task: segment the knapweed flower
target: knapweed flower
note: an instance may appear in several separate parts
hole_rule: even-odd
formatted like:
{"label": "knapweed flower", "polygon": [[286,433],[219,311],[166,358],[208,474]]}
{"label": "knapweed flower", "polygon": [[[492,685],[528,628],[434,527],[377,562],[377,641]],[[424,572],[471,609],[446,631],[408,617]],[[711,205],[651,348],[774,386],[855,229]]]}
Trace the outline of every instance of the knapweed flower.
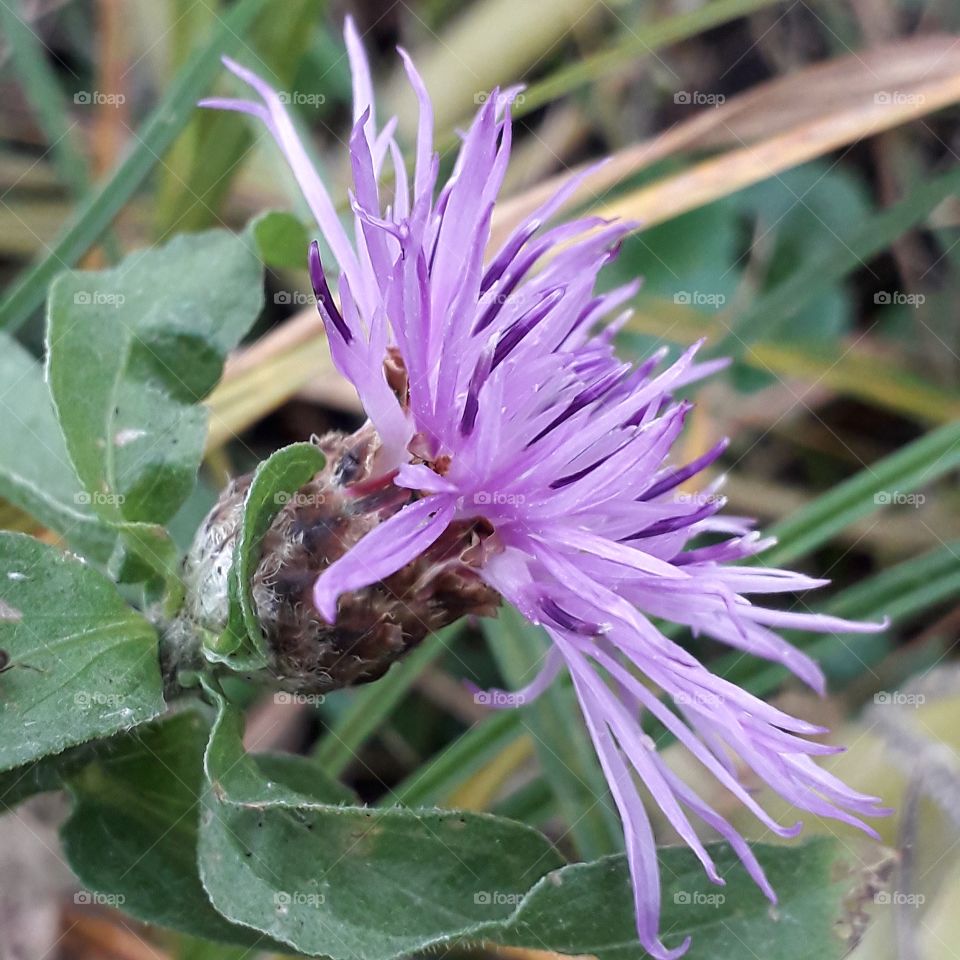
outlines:
{"label": "knapweed flower", "polygon": [[[277,94],[257,76],[229,60],[226,65],[260,96],[256,101],[216,99],[205,105],[242,111],[262,120],[287,158],[339,270],[325,271],[317,243],[309,251],[309,268],[334,362],[355,387],[379,442],[363,481],[364,491],[393,489],[403,501],[321,571],[311,589],[316,612],[332,625],[349,598],[413,565],[453,529],[470,532],[453,559],[549,634],[553,644],[540,673],[514,702],[526,702],[567,669],[624,826],[640,943],[656,958],[679,957],[689,943],[667,948],[659,936],[660,891],[654,835],[636,784],[637,777],[715,882],[723,883],[690,818],[698,819],[730,843],[767,897],[776,898],[750,848],[730,823],[669,768],[639,725],[647,710],[777,836],[795,836],[801,825],[782,826],[769,817],[737,776],[738,764],[800,809],[872,830],[859,818],[880,813],[877,799],[854,792],[814,762],[835,749],[805,738],[825,730],[793,717],[716,675],[656,626],[653,619],[671,621],[734,648],[779,663],[819,692],[825,683],[817,663],[776,634],[775,628],[849,632],[876,629],[828,616],[769,610],[743,596],[802,590],[824,583],[788,571],[733,564],[767,546],[743,519],[722,516],[720,496],[681,494],[681,486],[720,456],[724,443],[686,465],[669,462],[690,406],[674,394],[718,365],[695,362],[696,346],[662,371],[662,353],[637,366],[616,359],[612,342],[637,283],[597,295],[596,278],[633,225],[590,218],[556,224],[553,219],[580,182],[576,177],[513,230],[500,248],[488,255],[491,221],[511,148],[510,92],[492,92],[464,135],[451,176],[439,190],[430,98],[411,60],[400,51],[420,107],[412,181],[394,137],[395,120],[378,129],[369,67],[354,27],[348,21],[346,39],[354,83],[354,123],[350,139],[352,234],[344,227]],[[381,174],[389,162],[394,179],[388,192]],[[689,545],[703,534],[711,534],[707,545]]]}

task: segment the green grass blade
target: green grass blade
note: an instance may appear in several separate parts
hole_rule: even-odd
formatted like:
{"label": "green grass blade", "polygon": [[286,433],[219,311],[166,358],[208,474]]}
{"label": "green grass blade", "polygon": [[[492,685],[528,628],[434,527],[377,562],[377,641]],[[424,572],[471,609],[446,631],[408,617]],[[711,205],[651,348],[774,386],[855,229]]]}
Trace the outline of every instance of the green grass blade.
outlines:
{"label": "green grass blade", "polygon": [[954,593],[960,592],[960,541],[955,541],[889,568],[841,592],[824,606],[823,612],[838,616],[857,619],[876,618],[887,615],[895,625],[950,597]]}
{"label": "green grass blade", "polygon": [[63,93],[47,58],[43,43],[28,23],[8,3],[0,3],[0,23],[7,38],[13,67],[19,78],[22,91],[33,109],[49,145],[54,165],[61,180],[75,196],[83,196],[89,185],[86,159],[74,141],[73,124],[70,119],[64,101]]}
{"label": "green grass blade", "polygon": [[142,128],[131,151],[104,183],[81,204],[69,225],[46,257],[25,273],[0,305],[0,329],[15,330],[43,303],[48,285],[57,273],[76,264],[105,231],[116,216],[137,190],[185,125],[198,101],[220,69],[219,56],[237,49],[250,25],[265,6],[266,0],[238,0],[218,22],[216,29],[181,72]]}
{"label": "green grass blade", "polygon": [[521,116],[534,110],[596,80],[633,65],[638,60],[670,45],[692,37],[728,22],[782,2],[784,0],[717,0],[693,11],[631,27],[623,38],[615,42],[602,51],[580,59],[558,70],[545,80],[532,84],[513,108],[514,116]]}
{"label": "green grass blade", "polygon": [[420,806],[440,804],[471,777],[486,763],[502,751],[523,732],[517,710],[503,710],[494,713],[474,725],[393,789],[380,803],[385,804],[399,804],[409,806]]}
{"label": "green grass blade", "polygon": [[356,693],[342,716],[325,735],[314,755],[316,761],[332,778],[340,775],[366,740],[373,734],[404,698],[423,670],[441,656],[456,635],[454,627],[431,634],[412,652],[394,666],[384,678]]}
{"label": "green grass blade", "polygon": [[538,826],[556,814],[556,799],[549,787],[542,779],[537,779],[521,787],[496,804],[490,811],[496,815]]}
{"label": "green grass blade", "polygon": [[788,563],[820,546],[846,527],[877,509],[891,502],[894,494],[906,494],[937,479],[960,465],[960,422],[952,422],[932,431],[837,485],[828,492],[773,527],[769,532],[777,537],[778,543],[758,557],[757,562],[769,567]]}
{"label": "green grass blade", "polygon": [[[241,166],[236,160],[248,152],[257,129],[247,118],[231,112],[206,110],[196,113],[172,149],[162,172],[156,205],[158,234],[162,236],[174,231],[194,231],[216,224],[223,203]],[[242,59],[282,90],[293,83],[313,34],[321,20],[323,2],[317,0],[272,0],[248,32],[251,51]],[[193,16],[198,7],[195,3],[182,3]],[[181,32],[183,42],[189,39],[191,29],[189,24]]]}

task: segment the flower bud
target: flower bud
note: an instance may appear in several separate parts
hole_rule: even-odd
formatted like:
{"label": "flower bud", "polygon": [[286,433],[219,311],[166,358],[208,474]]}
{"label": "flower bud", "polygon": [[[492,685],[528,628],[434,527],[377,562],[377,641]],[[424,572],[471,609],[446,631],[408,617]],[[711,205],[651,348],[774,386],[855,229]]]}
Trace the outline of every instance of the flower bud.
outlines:
{"label": "flower bud", "polygon": [[[284,501],[261,542],[259,560],[249,586],[268,653],[267,673],[276,686],[296,692],[320,693],[378,679],[397,660],[431,633],[469,614],[494,615],[501,597],[481,580],[470,562],[491,530],[480,521],[454,522],[436,543],[388,578],[340,598],[335,623],[327,623],[313,606],[313,588],[319,574],[376,527],[417,498],[417,492],[394,486],[391,475],[377,475],[373,469],[380,440],[368,426],[352,435],[330,434],[317,441],[327,459],[324,469]],[[228,583],[246,495],[252,478],[248,475],[231,482],[201,526],[185,565],[188,618],[207,631],[220,634],[226,625],[229,606]]]}

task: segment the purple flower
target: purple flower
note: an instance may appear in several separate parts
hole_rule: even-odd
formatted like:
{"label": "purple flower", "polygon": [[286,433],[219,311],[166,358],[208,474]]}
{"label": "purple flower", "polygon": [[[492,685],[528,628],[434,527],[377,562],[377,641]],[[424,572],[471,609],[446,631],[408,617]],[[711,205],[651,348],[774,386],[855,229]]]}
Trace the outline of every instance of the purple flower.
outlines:
{"label": "purple flower", "polygon": [[[855,793],[813,761],[838,749],[805,739],[825,730],[792,717],[712,673],[650,620],[670,620],[744,652],[780,663],[820,693],[825,683],[816,662],[781,638],[773,628],[852,632],[877,629],[827,616],[769,610],[750,603],[743,595],[799,591],[824,583],[789,571],[730,565],[769,546],[740,518],[721,516],[721,497],[680,493],[681,484],[716,460],[725,444],[681,467],[668,462],[690,406],[673,393],[723,364],[695,362],[696,346],[660,371],[662,352],[638,367],[617,360],[611,344],[638,283],[596,295],[596,277],[635,225],[588,219],[551,225],[581,180],[577,177],[515,229],[499,250],[487,257],[492,214],[511,150],[510,92],[495,91],[481,106],[463,139],[452,175],[438,193],[431,104],[419,74],[400,50],[420,108],[412,185],[394,135],[395,120],[376,126],[370,70],[355,29],[348,20],[346,39],[354,81],[354,124],[350,142],[354,236],[348,235],[276,92],[247,69],[227,60],[227,66],[258,93],[259,101],[212,99],[204,105],[248,112],[264,122],[284,153],[338,266],[339,303],[332,293],[314,242],[308,264],[336,366],[353,383],[382,441],[376,473],[419,497],[368,534],[320,575],[313,590],[317,609],[328,622],[336,620],[339,596],[382,580],[414,560],[454,522],[483,521],[482,547],[475,560],[480,577],[553,638],[543,670],[514,703],[536,696],[566,667],[623,822],[641,944],[656,958],[679,957],[690,940],[668,949],[659,938],[660,889],[654,833],[635,784],[637,776],[715,883],[724,883],[689,818],[693,815],[730,843],[768,898],[776,898],[749,846],[728,822],[667,766],[639,725],[640,715],[648,710],[770,830],[788,838],[802,825],[779,826],[736,778],[735,760],[800,809],[871,830],[860,818],[882,813],[876,798]],[[395,175],[391,191],[381,187],[381,172],[389,162]],[[690,541],[704,533],[714,534],[711,545],[689,548]],[[383,361],[406,377],[399,390]]]}

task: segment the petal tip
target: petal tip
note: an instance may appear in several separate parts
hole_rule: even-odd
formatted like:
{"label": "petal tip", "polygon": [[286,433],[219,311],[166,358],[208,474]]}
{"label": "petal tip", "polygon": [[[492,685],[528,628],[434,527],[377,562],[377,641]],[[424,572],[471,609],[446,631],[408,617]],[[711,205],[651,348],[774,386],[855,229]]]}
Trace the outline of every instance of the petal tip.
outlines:
{"label": "petal tip", "polygon": [[330,589],[328,584],[324,582],[325,578],[322,573],[318,578],[313,589],[313,600],[316,610],[327,623],[332,625],[336,621],[338,593]]}

